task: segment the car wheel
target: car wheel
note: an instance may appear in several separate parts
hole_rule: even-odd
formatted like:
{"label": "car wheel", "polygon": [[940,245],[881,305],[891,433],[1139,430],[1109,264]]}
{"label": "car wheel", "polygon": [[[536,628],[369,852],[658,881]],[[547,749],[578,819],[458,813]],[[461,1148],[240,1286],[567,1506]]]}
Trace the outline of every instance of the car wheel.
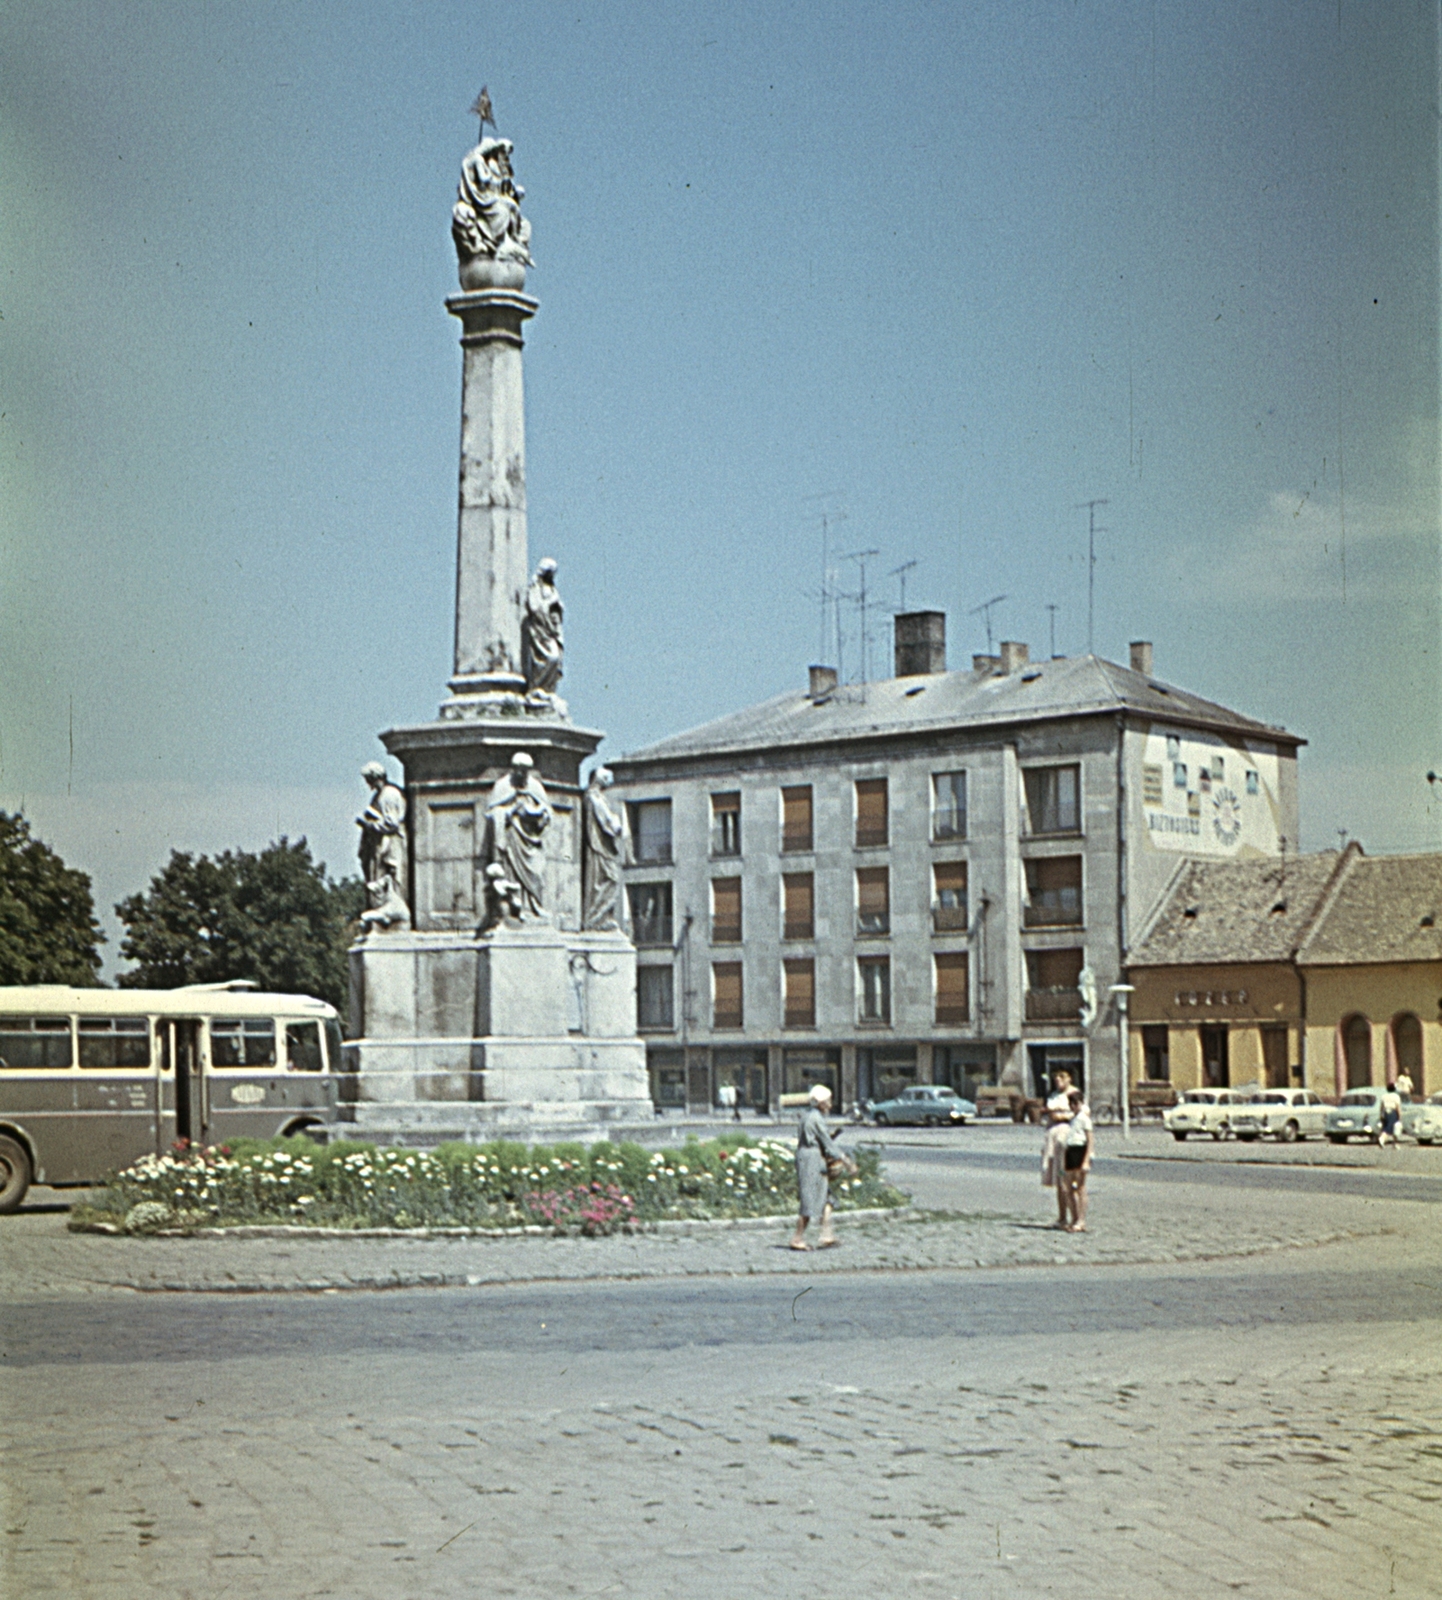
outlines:
{"label": "car wheel", "polygon": [[1215,1128],[1210,1131],[1214,1141],[1220,1142],[1224,1136],[1224,1130],[1220,1128]]}
{"label": "car wheel", "polygon": [[1176,1141],[1181,1142],[1185,1142],[1187,1135],[1187,1131],[1181,1131],[1173,1130],[1173,1136]]}
{"label": "car wheel", "polygon": [[882,1112],[877,1112],[874,1119],[877,1126],[889,1126],[889,1119],[886,1113]]}
{"label": "car wheel", "polygon": [[1333,1144],[1346,1144],[1348,1136],[1344,1134],[1330,1133],[1326,1136]]}
{"label": "car wheel", "polygon": [[31,1181],[31,1168],[29,1158],[24,1148],[16,1140],[0,1135],[0,1214],[13,1213],[23,1200]]}
{"label": "car wheel", "polygon": [[1418,1136],[1417,1141],[1418,1145],[1425,1145],[1429,1146],[1434,1142],[1431,1136],[1426,1137]]}
{"label": "car wheel", "polygon": [[1280,1142],[1289,1143],[1296,1142],[1300,1135],[1299,1124],[1294,1120],[1288,1120],[1280,1131],[1279,1136]]}
{"label": "car wheel", "polygon": [[1253,1142],[1258,1136],[1253,1133],[1248,1133],[1238,1132],[1235,1137],[1240,1141],[1245,1142]]}

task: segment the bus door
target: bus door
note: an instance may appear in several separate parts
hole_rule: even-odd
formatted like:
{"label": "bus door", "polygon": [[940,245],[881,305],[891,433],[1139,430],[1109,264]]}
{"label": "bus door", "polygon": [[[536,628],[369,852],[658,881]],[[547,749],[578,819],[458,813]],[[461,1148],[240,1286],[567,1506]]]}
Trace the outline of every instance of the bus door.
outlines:
{"label": "bus door", "polygon": [[78,1020],[78,1066],[73,1144],[77,1178],[93,1182],[156,1150],[158,1133],[158,1084],[150,1021],[146,1016],[81,1016]]}
{"label": "bus door", "polygon": [[157,1022],[160,1045],[161,1078],[160,1082],[161,1104],[159,1151],[163,1152],[179,1140],[206,1143],[206,1123],[200,1056],[201,1020],[191,1018],[163,1019]]}

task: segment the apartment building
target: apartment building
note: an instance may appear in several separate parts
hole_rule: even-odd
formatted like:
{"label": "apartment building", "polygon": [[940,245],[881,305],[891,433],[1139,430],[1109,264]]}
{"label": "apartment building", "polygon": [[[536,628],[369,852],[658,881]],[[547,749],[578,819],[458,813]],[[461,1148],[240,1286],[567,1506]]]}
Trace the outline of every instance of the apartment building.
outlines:
{"label": "apartment building", "polygon": [[774,1110],[781,1095],[825,1080],[843,1103],[888,1096],[911,1082],[948,1082],[964,1093],[998,1081],[1030,1091],[1063,1064],[1087,1082],[1095,1103],[1116,1102],[1122,1061],[1111,988],[1121,978],[1129,921],[1146,916],[1184,856],[1242,859],[1273,855],[1297,833],[1296,738],[1155,679],[1149,644],[1134,644],[1128,668],[1091,656],[1032,661],[1026,644],[1008,642],[959,673],[945,670],[945,615],[928,610],[895,618],[895,677],[866,685],[840,685],[829,668],[812,668],[807,686],[611,762],[630,825],[633,859],[625,874],[632,935],[638,949],[638,1017],[658,1106],[704,1109],[729,1101]]}

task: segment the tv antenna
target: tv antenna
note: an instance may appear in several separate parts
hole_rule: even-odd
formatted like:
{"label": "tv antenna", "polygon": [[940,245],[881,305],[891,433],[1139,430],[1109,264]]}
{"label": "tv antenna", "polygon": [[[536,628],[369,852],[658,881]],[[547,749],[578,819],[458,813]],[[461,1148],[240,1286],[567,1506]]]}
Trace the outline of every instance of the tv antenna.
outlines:
{"label": "tv antenna", "polygon": [[[866,562],[880,554],[877,548],[870,548],[838,557],[842,561],[857,561],[859,571],[859,590],[847,597],[857,602],[860,637],[860,680],[864,686],[869,681],[869,642],[868,613],[870,606],[867,596]],[[838,631],[839,627],[839,608],[838,604]]]}
{"label": "tv antenna", "polygon": [[906,612],[905,588],[907,572],[919,564],[917,559],[910,559],[889,572],[888,576],[898,577],[900,585],[900,593],[898,611]]}
{"label": "tv antenna", "polygon": [[1055,603],[1048,603],[1045,608],[1049,614],[1050,640],[1050,654],[1052,660],[1056,659],[1056,646],[1055,617],[1058,607]]}
{"label": "tv antenna", "polygon": [[1104,527],[1098,528],[1095,523],[1095,511],[1097,507],[1109,504],[1109,500],[1101,497],[1077,504],[1074,509],[1087,509],[1089,513],[1088,554],[1088,655],[1094,655],[1094,583],[1095,555],[1094,542],[1096,533],[1110,531]]}
{"label": "tv antenna", "polygon": [[838,675],[840,671],[840,629],[839,596],[836,591],[835,582],[836,575],[830,561],[830,527],[846,522],[848,514],[844,507],[835,504],[842,491],[836,490],[822,492],[804,497],[803,504],[810,503],[811,508],[807,516],[820,519],[822,536],[821,551],[821,576],[818,663],[825,662],[827,656],[828,606],[837,603],[836,630],[837,661]]}
{"label": "tv antenna", "polygon": [[1009,598],[1006,594],[1000,594],[970,609],[969,615],[982,615],[987,634],[987,655],[993,654],[993,634],[991,616],[992,609]]}

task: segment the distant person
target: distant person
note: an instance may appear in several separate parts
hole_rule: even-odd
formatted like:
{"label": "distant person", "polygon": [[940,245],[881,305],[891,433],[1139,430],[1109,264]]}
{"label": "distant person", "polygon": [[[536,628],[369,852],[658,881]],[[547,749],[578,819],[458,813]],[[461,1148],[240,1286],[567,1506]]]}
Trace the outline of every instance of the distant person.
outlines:
{"label": "distant person", "polygon": [[1389,1082],[1380,1100],[1381,1124],[1378,1139],[1379,1146],[1384,1146],[1390,1141],[1394,1145],[1399,1143],[1398,1135],[1401,1118],[1402,1100],[1396,1082]]}
{"label": "distant person", "polygon": [[1405,1100],[1409,1100],[1414,1092],[1413,1081],[1405,1068],[1398,1073],[1395,1083],[1396,1092]]}
{"label": "distant person", "polygon": [[1060,1229],[1067,1228],[1068,1218],[1065,1189],[1062,1179],[1065,1137],[1071,1114],[1068,1099],[1072,1086],[1071,1073],[1061,1068],[1053,1076],[1053,1091],[1046,1101],[1043,1117],[1046,1128],[1043,1151],[1041,1180],[1044,1187],[1055,1187],[1058,1205],[1058,1219],[1054,1226]]}
{"label": "distant person", "polygon": [[1090,1112],[1078,1090],[1072,1088],[1068,1097],[1070,1119],[1066,1126],[1063,1160],[1062,1186],[1065,1192],[1068,1231],[1079,1232],[1086,1231],[1087,1194],[1086,1184],[1094,1149],[1094,1133]]}
{"label": "distant person", "polygon": [[839,1243],[833,1232],[827,1163],[848,1161],[827,1129],[824,1120],[831,1110],[832,1092],[827,1085],[818,1083],[811,1087],[808,1106],[801,1118],[795,1157],[799,1198],[799,1211],[795,1233],[790,1242],[790,1249],[802,1251],[812,1249],[803,1236],[812,1217],[819,1217],[821,1226],[816,1248],[832,1248]]}

